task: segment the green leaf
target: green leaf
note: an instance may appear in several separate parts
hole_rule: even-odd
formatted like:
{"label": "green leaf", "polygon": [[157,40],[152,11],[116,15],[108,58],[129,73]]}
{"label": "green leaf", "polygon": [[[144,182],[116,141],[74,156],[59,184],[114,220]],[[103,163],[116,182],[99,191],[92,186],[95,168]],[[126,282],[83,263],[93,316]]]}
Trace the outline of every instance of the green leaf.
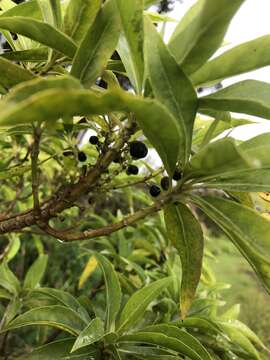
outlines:
{"label": "green leaf", "polygon": [[13,51],[9,51],[4,53],[0,55],[0,59],[3,58],[8,60],[21,62],[25,61],[30,62],[37,62],[46,61],[48,57],[48,48],[44,47],[38,47],[40,48],[35,48],[27,50]]}
{"label": "green leaf", "polygon": [[143,333],[145,331],[155,333],[160,333],[176,339],[179,341],[181,341],[185,344],[189,346],[193,351],[197,353],[198,357],[199,358],[205,360],[211,360],[211,358],[209,354],[199,341],[193,336],[187,332],[179,329],[178,327],[168,324],[160,324],[156,325],[148,326],[147,328],[143,329]]}
{"label": "green leaf", "polygon": [[[125,335],[119,338],[119,343],[126,342],[131,342],[156,345],[166,349],[170,349],[188,357],[193,360],[203,360],[203,358],[191,347],[189,342],[183,341],[179,338],[175,338],[174,336],[167,335],[161,332],[145,332],[141,331],[134,334],[129,335]],[[212,359],[209,356],[208,359]]]}
{"label": "green leaf", "polygon": [[42,19],[42,15],[39,7],[36,0],[29,0],[29,1],[19,4],[1,13],[0,18],[3,17],[7,17],[18,16],[36,18],[34,19],[40,20]]}
{"label": "green leaf", "polygon": [[118,52],[122,60],[127,71],[127,73],[137,93],[141,93],[144,79],[143,42],[144,36],[143,21],[143,0],[116,0],[117,7],[120,17],[122,33],[120,37],[120,41],[118,45]]}
{"label": "green leaf", "polygon": [[18,16],[14,17],[0,17],[0,28],[22,35],[27,37],[51,48],[71,58],[74,56],[77,48],[75,42],[66,35],[55,28],[49,24],[35,19]]}
{"label": "green leaf", "polygon": [[187,206],[183,204],[177,205],[170,205],[165,208],[164,213],[165,221],[168,235],[172,244],[177,250],[180,256],[182,268],[181,292],[180,301],[181,316],[183,320],[186,316],[194,298],[201,274],[204,244],[203,235],[200,225]]}
{"label": "green leaf", "polygon": [[270,45],[270,35],[266,35],[239,45],[229,50],[212,60],[208,62],[190,77],[192,82],[195,86],[209,84],[214,82],[218,82],[226,78],[238,75],[264,67],[270,65],[270,53],[269,49]]}
{"label": "green leaf", "polygon": [[26,81],[33,79],[36,76],[29,71],[7,60],[2,57],[0,57],[0,84],[7,90],[20,83]]}
{"label": "green leaf", "polygon": [[71,71],[71,75],[78,77],[85,87],[91,87],[95,81],[102,73],[105,68],[108,61],[115,49],[117,44],[120,32],[120,26],[118,13],[116,7],[115,0],[108,0],[99,12],[92,25],[87,32],[80,45],[74,59]]}
{"label": "green leaf", "polygon": [[215,52],[220,46],[226,33],[231,20],[240,7],[244,2],[244,0],[236,0],[228,2],[227,0],[198,0],[195,4],[186,14],[175,30],[169,42],[169,48],[176,60],[187,74],[190,74],[194,72],[204,64]]}
{"label": "green leaf", "polygon": [[197,96],[190,82],[166,47],[157,31],[150,21],[150,20],[146,18],[145,23],[145,51],[147,74],[150,80],[155,97],[168,108],[177,120],[179,127],[181,130],[181,136],[178,140],[179,146],[179,158],[185,163],[189,157],[190,151],[193,127],[195,117],[197,108]]}
{"label": "green leaf", "polygon": [[45,273],[47,265],[48,259],[48,255],[43,254],[38,257],[28,270],[25,277],[24,284],[24,288],[27,289],[32,289],[38,286],[40,283]]}
{"label": "green leaf", "polygon": [[70,0],[65,14],[64,21],[64,25],[65,33],[71,37],[75,42],[79,44],[83,38],[87,31],[92,25],[94,21],[99,10],[100,10],[102,1],[100,0]]}
{"label": "green leaf", "polygon": [[60,0],[37,0],[38,3],[42,13],[44,22],[45,22],[57,28],[61,29],[62,22],[61,9],[61,4]]}
{"label": "green leaf", "polygon": [[122,333],[130,328],[135,326],[141,319],[143,317],[146,310],[150,303],[157,297],[171,284],[172,280],[171,278],[165,278],[156,281],[142,288],[136,292],[131,296],[122,310],[121,314],[117,328],[117,333]]}
{"label": "green leaf", "polygon": [[112,265],[105,257],[100,254],[96,253],[95,256],[101,267],[104,277],[105,281],[106,295],[106,323],[105,327],[107,331],[114,331],[115,327],[115,321],[118,313],[120,309],[122,296],[119,280],[117,275]]}
{"label": "green leaf", "polygon": [[74,355],[70,354],[74,341],[74,337],[68,338],[55,341],[34,349],[31,353],[19,358],[19,360],[53,360],[51,359],[58,360],[69,359],[69,360],[73,359],[80,360],[84,360],[90,356],[95,354],[95,349],[88,349],[84,351],[86,353],[81,354],[81,352],[75,353]]}
{"label": "green leaf", "polygon": [[6,262],[3,262],[0,266],[0,286],[2,287],[14,295],[16,295],[19,293],[20,289],[20,283],[16,276],[15,275],[9,268]]}
{"label": "green leaf", "polygon": [[200,98],[199,103],[200,109],[210,109],[243,113],[260,117],[267,119],[270,119],[270,84],[264,82],[253,80],[246,80],[241,82],[240,82],[226,88],[208,96]]}
{"label": "green leaf", "polygon": [[217,334],[221,332],[221,331],[217,324],[209,319],[209,318],[204,317],[192,316],[180,321],[178,321],[174,324],[178,327],[181,327],[193,329],[199,329],[203,333],[207,332],[208,333],[212,333]]}
{"label": "green leaf", "polygon": [[[53,121],[66,116],[83,116],[93,114],[106,114],[115,111],[119,111],[134,112],[137,120],[145,135],[157,150],[168,172],[173,173],[177,159],[178,149],[179,130],[176,121],[166,109],[156,101],[151,99],[145,99],[120,91],[107,91],[101,94],[97,94],[93,92],[85,90],[64,90],[56,89],[41,92],[34,95],[19,104],[8,107],[6,101],[2,101],[0,115],[0,126],[9,126],[21,124],[28,124],[34,121]],[[160,131],[161,127],[164,130]],[[162,125],[166,123],[165,127]]]}
{"label": "green leaf", "polygon": [[71,350],[71,352],[73,352],[79,349],[92,344],[102,339],[104,335],[104,323],[98,318],[94,318],[90,323],[79,335],[76,340]]}
{"label": "green leaf", "polygon": [[270,292],[270,222],[254,210],[233,201],[208,196],[202,197],[192,195],[192,200],[223,230],[248,261],[259,277],[268,291]]}
{"label": "green leaf", "polygon": [[8,300],[12,299],[12,295],[7,291],[5,289],[1,289],[0,287],[0,299],[10,299]]}
{"label": "green leaf", "polygon": [[9,324],[3,331],[7,331],[27,326],[48,326],[57,328],[67,332],[73,335],[78,335],[84,329],[86,324],[78,314],[74,311],[66,307],[57,305],[49,306],[38,307],[30,310],[20,315],[11,322]]}

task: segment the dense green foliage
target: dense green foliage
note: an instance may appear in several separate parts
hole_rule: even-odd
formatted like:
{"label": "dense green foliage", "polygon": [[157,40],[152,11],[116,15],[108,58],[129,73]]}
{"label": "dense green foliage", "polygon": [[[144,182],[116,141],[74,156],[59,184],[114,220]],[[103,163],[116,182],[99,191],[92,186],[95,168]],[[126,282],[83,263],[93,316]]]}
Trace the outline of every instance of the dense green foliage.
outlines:
{"label": "dense green foliage", "polygon": [[[234,306],[225,312],[220,310],[222,285],[216,282],[208,263],[213,254],[205,249],[205,227],[199,216],[209,217],[243,255],[266,290],[270,292],[270,221],[256,209],[256,197],[270,189],[269,154],[270,134],[264,134],[244,142],[238,142],[229,137],[216,140],[217,135],[251,121],[232,118],[231,111],[270,119],[270,84],[249,80],[237,83],[208,96],[198,97],[197,87],[268,65],[270,61],[267,51],[268,37],[261,38],[237,47],[209,61],[221,46],[230,21],[245,0],[198,0],[179,23],[167,45],[157,30],[156,23],[170,21],[166,16],[150,13],[146,8],[155,1],[131,0],[31,0],[19,5],[10,0],[1,0],[0,28],[12,50],[0,55],[0,143],[2,156],[0,162],[1,199],[0,232],[3,249],[0,266],[1,332],[0,355],[5,359],[159,359],[214,360],[267,359],[268,351],[259,338],[239,320]],[[150,165],[155,159],[162,162],[162,166]]]}

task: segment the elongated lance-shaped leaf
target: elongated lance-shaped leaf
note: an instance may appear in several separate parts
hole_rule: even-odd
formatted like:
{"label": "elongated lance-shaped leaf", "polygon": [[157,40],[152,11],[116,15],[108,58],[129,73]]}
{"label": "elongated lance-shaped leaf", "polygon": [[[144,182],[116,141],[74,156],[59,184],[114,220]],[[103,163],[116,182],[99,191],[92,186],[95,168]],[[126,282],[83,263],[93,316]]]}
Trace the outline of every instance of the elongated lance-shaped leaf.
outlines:
{"label": "elongated lance-shaped leaf", "polygon": [[[73,352],[77,350],[90,345],[100,340],[104,337],[104,324],[100,318],[94,318],[90,323],[79,335],[76,340],[71,350],[71,352]],[[112,300],[114,299],[109,299]]]}
{"label": "elongated lance-shaped leaf", "polygon": [[226,78],[238,75],[270,65],[270,35],[266,35],[241,44],[229,50],[207,63],[191,76],[192,83],[197,86],[220,81]]}
{"label": "elongated lance-shaped leaf", "polygon": [[114,331],[115,327],[115,321],[118,313],[120,309],[122,296],[120,284],[116,273],[112,265],[105,257],[100,254],[96,253],[95,256],[98,261],[103,273],[105,281],[106,293],[106,331]]}
{"label": "elongated lance-shaped leaf", "polygon": [[4,328],[2,332],[8,331],[12,329],[16,329],[21,328],[27,326],[48,326],[57,328],[67,332],[73,335],[77,335],[86,327],[86,322],[73,310],[66,307],[61,306],[57,305],[49,306],[38,307],[30,310],[22,314],[9,323],[7,327]]}
{"label": "elongated lance-shaped leaf", "polygon": [[24,288],[28,289],[32,289],[39,285],[39,284],[43,277],[46,270],[48,259],[48,255],[42,254],[37,259],[31,266],[28,270],[25,277],[24,284]]}
{"label": "elongated lance-shaped leaf", "polygon": [[201,273],[203,254],[203,234],[200,225],[187,206],[183,204],[177,205],[170,205],[165,208],[164,213],[166,226],[169,238],[173,245],[177,250],[180,256],[182,268],[181,292],[180,299],[180,307],[182,320],[185,318],[195,295],[198,284],[200,279]]}
{"label": "elongated lance-shaped leaf", "polygon": [[170,112],[175,116],[184,135],[181,140],[179,151],[180,151],[179,157],[184,165],[188,159],[190,151],[193,127],[195,117],[197,108],[197,96],[189,80],[183,72],[169,51],[155,28],[152,24],[149,19],[146,18],[145,23],[145,54],[147,70],[147,74],[150,80],[155,97],[166,106],[167,106]]}
{"label": "elongated lance-shaped leaf", "polygon": [[[182,135],[179,130],[178,124],[173,116],[168,112],[164,106],[152,99],[146,99],[126,93],[122,91],[107,91],[103,94],[99,94],[86,90],[68,90],[55,89],[40,92],[15,105],[4,101],[0,103],[2,111],[0,111],[0,126],[12,126],[20,124],[28,124],[34,121],[52,121],[69,116],[83,116],[93,114],[107,114],[114,111],[132,112],[136,115],[136,119],[146,136],[158,152],[168,172],[171,173],[174,171],[179,150],[179,143]],[[161,127],[164,130],[160,131]]]}
{"label": "elongated lance-shaped leaf", "polygon": [[235,84],[208,96],[200,98],[199,103],[200,108],[235,112],[239,113],[243,113],[260,117],[267,119],[270,119],[270,84],[261,81],[253,80],[246,80]]}
{"label": "elongated lance-shaped leaf", "polygon": [[190,9],[176,28],[169,42],[169,48],[176,60],[187,74],[190,74],[194,72],[204,64],[215,52],[220,47],[231,20],[245,0],[236,0],[232,1],[222,0],[198,0],[194,6]]}
{"label": "elongated lance-shaped leaf", "polygon": [[5,262],[3,262],[0,266],[0,286],[7,290],[9,292],[14,295],[18,295],[19,292],[21,287],[18,279],[14,273],[10,270],[7,263]]}
{"label": "elongated lance-shaped leaf", "polygon": [[37,0],[43,16],[43,20],[49,24],[50,24],[55,27],[60,29],[62,25],[61,6],[61,1],[59,0]]}
{"label": "elongated lance-shaped leaf", "polygon": [[85,87],[90,87],[101,74],[105,68],[108,61],[115,49],[120,35],[120,24],[118,12],[116,7],[115,0],[108,0],[99,12],[95,19],[94,23],[90,27],[82,41],[74,58],[71,73],[74,76],[80,79],[82,83]]}
{"label": "elongated lance-shaped leaf", "polygon": [[117,328],[117,332],[122,333],[130,328],[135,326],[141,319],[143,317],[146,310],[150,303],[163,291],[171,284],[172,280],[171,278],[163,278],[165,279],[158,280],[142,288],[132,295],[127,302],[123,309],[121,313],[120,319]]}
{"label": "elongated lance-shaped leaf", "polygon": [[4,53],[0,55],[0,58],[4,58],[8,60],[22,62],[24,61],[29,62],[37,62],[46,61],[48,57],[48,48],[46,47],[37,47],[39,48],[35,48],[27,50],[11,51]]}
{"label": "elongated lance-shaped leaf", "polygon": [[40,9],[36,0],[31,0],[14,6],[7,10],[1,13],[0,17],[5,17],[18,16],[36,18],[34,19],[40,20],[42,19],[42,15]]}
{"label": "elongated lance-shaped leaf", "polygon": [[68,35],[78,44],[80,43],[86,33],[93,23],[99,10],[100,10],[102,2],[101,0],[70,0],[67,8],[65,13],[64,22],[64,29],[66,34]]}
{"label": "elongated lance-shaped leaf", "polygon": [[240,251],[244,255],[259,277],[268,291],[270,292],[270,222],[254,210],[233,201],[208,196],[204,197],[192,196],[193,201],[224,231]]}
{"label": "elongated lance-shaped leaf", "polygon": [[66,35],[49,24],[38,20],[17,16],[15,17],[0,17],[0,28],[25,36],[40,43],[60,52],[72,59],[77,49],[76,45],[71,38]]}
{"label": "elongated lance-shaped leaf", "polygon": [[207,351],[199,341],[193,336],[187,332],[182,330],[175,326],[171,324],[159,324],[157,325],[153,325],[143,329],[143,331],[161,333],[173,338],[180,340],[184,343],[189,345],[198,355],[201,359],[206,360],[211,360],[211,357]]}
{"label": "elongated lance-shaped leaf", "polygon": [[29,71],[13,63],[8,60],[1,57],[0,58],[0,84],[7,90],[20,83],[23,82],[33,79],[36,76]]}
{"label": "elongated lance-shaped leaf", "polygon": [[137,93],[141,93],[143,84],[144,72],[143,40],[144,36],[143,11],[144,7],[143,0],[116,0],[116,2],[120,17],[122,33],[117,49],[127,71],[129,77]]}
{"label": "elongated lance-shaped leaf", "polygon": [[167,335],[162,332],[153,332],[141,331],[136,333],[120,337],[118,341],[121,343],[131,342],[145,344],[150,344],[162,347],[163,348],[172,350],[178,352],[179,354],[188,356],[191,360],[203,360],[204,358],[202,357],[194,350],[189,342],[182,341],[181,338],[177,338],[174,336]]}

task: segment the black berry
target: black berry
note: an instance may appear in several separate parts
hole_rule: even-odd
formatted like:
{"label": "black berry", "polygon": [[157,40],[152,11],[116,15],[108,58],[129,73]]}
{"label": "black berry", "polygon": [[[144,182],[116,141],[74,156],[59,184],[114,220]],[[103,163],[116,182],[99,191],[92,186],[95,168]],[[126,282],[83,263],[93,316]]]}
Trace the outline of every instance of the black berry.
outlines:
{"label": "black berry", "polygon": [[166,176],[162,178],[160,183],[163,190],[167,191],[168,190],[170,185],[170,181],[168,176]]}
{"label": "black berry", "polygon": [[173,180],[177,181],[181,180],[182,176],[182,172],[181,171],[177,169],[177,171],[176,169],[173,175]]}
{"label": "black berry", "polygon": [[81,150],[78,154],[78,159],[80,162],[84,162],[88,159],[87,158],[86,154],[82,151]]}
{"label": "black berry", "polygon": [[129,144],[130,146],[130,155],[135,159],[140,159],[146,157],[148,153],[148,149],[145,144],[139,141],[134,141]]}
{"label": "black berry", "polygon": [[129,165],[126,171],[127,174],[130,175],[137,175],[139,172],[139,170],[137,166],[133,165]]}
{"label": "black berry", "polygon": [[97,145],[99,142],[99,141],[98,137],[93,135],[94,136],[90,136],[89,141],[89,143],[93,145]]}
{"label": "black berry", "polygon": [[116,154],[113,160],[114,163],[120,163],[122,160],[121,154]]}
{"label": "black berry", "polygon": [[74,156],[73,151],[67,150],[63,152],[63,156],[67,157],[68,156],[73,156],[73,154]]}
{"label": "black berry", "polygon": [[156,185],[152,185],[150,188],[150,194],[152,197],[156,197],[160,195],[161,191],[160,187]]}

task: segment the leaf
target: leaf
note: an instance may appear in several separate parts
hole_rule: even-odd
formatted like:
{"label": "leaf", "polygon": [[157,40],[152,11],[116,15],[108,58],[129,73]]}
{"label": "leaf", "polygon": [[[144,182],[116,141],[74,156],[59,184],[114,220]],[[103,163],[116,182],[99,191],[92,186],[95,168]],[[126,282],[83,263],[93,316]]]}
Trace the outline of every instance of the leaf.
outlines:
{"label": "leaf", "polygon": [[[187,356],[193,360],[204,360],[190,345],[190,344],[185,342],[180,339],[165,334],[160,332],[145,332],[141,331],[133,334],[121,336],[118,341],[121,343],[124,342],[131,342],[156,345],[166,349],[170,349],[179,353]],[[211,359],[210,357],[207,359]]]}
{"label": "leaf", "polygon": [[205,360],[211,360],[211,358],[209,354],[199,341],[193,336],[187,332],[182,330],[181,330],[175,326],[170,324],[157,324],[159,325],[154,325],[146,327],[143,331],[147,331],[154,333],[160,333],[176,339],[183,342],[183,343],[188,345],[193,351],[197,353],[198,357],[199,358]]}
{"label": "leaf", "polygon": [[187,314],[195,295],[198,284],[200,279],[202,267],[203,251],[204,245],[203,234],[200,225],[187,206],[183,204],[177,205],[170,205],[165,208],[164,213],[165,220],[168,236],[172,244],[177,250],[180,256],[182,267],[181,294],[180,299],[181,316],[183,320]]}
{"label": "leaf", "polygon": [[270,65],[270,53],[269,49],[270,45],[270,35],[266,35],[239,45],[227,51],[221,55],[208,62],[191,76],[191,80],[194,85],[199,86],[221,81],[223,79],[238,75],[264,67]]}
{"label": "leaf", "polygon": [[100,254],[96,253],[95,256],[102,270],[105,282],[106,296],[106,316],[105,327],[107,331],[114,331],[115,327],[115,321],[118,313],[120,309],[122,296],[121,289],[117,274],[114,269],[112,265],[105,257]]}
{"label": "leaf", "polygon": [[127,71],[127,73],[137,93],[141,93],[144,79],[144,61],[143,48],[144,30],[143,9],[144,7],[143,0],[116,0],[116,3],[120,18],[122,32],[118,46],[118,52],[122,60]]}
{"label": "leaf", "polygon": [[70,0],[65,14],[64,21],[64,25],[65,33],[71,37],[75,42],[79,44],[83,38],[87,31],[92,25],[95,19],[97,14],[101,7],[101,0]]}
{"label": "leaf", "polygon": [[98,263],[95,257],[93,256],[91,256],[84,269],[79,279],[79,281],[78,288],[81,289],[84,285],[85,283],[91,275],[95,270],[98,264]]}
{"label": "leaf", "polygon": [[30,310],[20,315],[11,322],[9,324],[2,332],[3,332],[27,326],[48,326],[57,328],[67,332],[73,335],[78,335],[84,328],[86,324],[78,314],[69,308],[57,305],[49,306],[38,307]]}
{"label": "leaf", "polygon": [[41,21],[30,18],[26,18],[19,16],[14,17],[0,17],[0,28],[22,35],[27,37],[51,48],[71,58],[74,56],[77,48],[75,42],[66,35],[49,24]]}
{"label": "leaf", "polygon": [[20,83],[26,81],[33,79],[36,76],[29,71],[7,60],[2,57],[0,57],[0,84],[7,90]]}
{"label": "leaf", "polygon": [[0,286],[2,287],[14,295],[18,295],[18,294],[20,290],[20,283],[16,276],[15,275],[9,268],[6,262],[3,262],[0,266]]}
{"label": "leaf", "polygon": [[210,318],[195,316],[191,316],[193,317],[187,317],[186,319],[179,321],[178,321],[174,324],[178,327],[190,328],[193,329],[193,328],[201,330],[202,333],[208,332],[212,333],[217,334],[221,332],[221,331],[217,324],[209,319]]}
{"label": "leaf", "polygon": [[210,109],[243,113],[260,117],[267,119],[270,119],[270,84],[264,82],[253,80],[246,80],[228,87],[213,94],[199,99],[199,105],[201,109],[209,108]]}
{"label": "leaf", "polygon": [[48,259],[48,255],[43,254],[38,257],[28,270],[25,277],[24,284],[24,288],[27,289],[32,289],[38,286],[42,279],[45,273],[47,265]]}
{"label": "leaf", "polygon": [[45,47],[38,47],[40,48],[35,48],[26,50],[14,51],[9,51],[4,53],[0,55],[0,59],[3,58],[8,60],[21,62],[25,61],[34,62],[46,61],[48,57],[48,49]]}
{"label": "leaf", "polygon": [[52,360],[50,359],[58,360],[69,359],[84,360],[92,354],[95,354],[95,349],[90,350],[90,349],[85,350],[85,353],[79,355],[77,352],[73,355],[70,354],[71,349],[74,342],[74,337],[68,338],[55,341],[39,347],[33,350],[31,353],[19,358],[19,360]]}
{"label": "leaf", "polygon": [[102,321],[98,318],[94,318],[90,323],[79,335],[76,340],[71,350],[71,352],[73,352],[79,349],[92,344],[102,339],[104,335],[104,325]]}
{"label": "leaf", "polygon": [[108,0],[99,12],[82,41],[74,58],[72,67],[71,74],[79,79],[85,87],[90,87],[102,73],[105,68],[108,61],[115,49],[117,44],[120,32],[119,16],[116,7],[115,0]]}
{"label": "leaf", "polygon": [[240,7],[244,2],[244,0],[237,0],[228,2],[227,0],[199,0],[190,9],[176,28],[169,42],[169,48],[178,63],[187,74],[190,74],[194,72],[204,64],[215,52],[220,46],[226,33],[231,20]]}
{"label": "leaf", "polygon": [[7,299],[11,300],[12,299],[12,295],[7,291],[5,289],[1,289],[0,287],[0,299]]}
{"label": "leaf", "polygon": [[57,28],[61,29],[62,23],[61,8],[61,4],[60,0],[37,0],[38,3],[42,13],[44,22],[45,22]]}
{"label": "leaf", "polygon": [[29,1],[22,3],[19,4],[10,8],[2,13],[1,12],[0,18],[3,17],[7,17],[18,16],[36,18],[34,19],[40,20],[42,19],[42,15],[39,7],[36,0],[29,0]]}
{"label": "leaf", "polygon": [[[30,124],[34,121],[52,121],[69,116],[83,116],[93,114],[105,114],[115,111],[119,111],[134,112],[137,120],[145,135],[156,149],[160,156],[168,172],[172,173],[175,167],[178,151],[179,130],[176,121],[166,109],[156,101],[151,99],[145,99],[120,91],[107,91],[101,94],[97,94],[93,92],[85,90],[62,90],[56,89],[42,92],[32,96],[19,104],[13,106],[9,106],[3,101],[1,105],[0,118],[0,126],[9,126],[21,124]],[[166,122],[166,126],[162,125]],[[159,131],[162,127],[163,131]]]}
{"label": "leaf", "polygon": [[192,200],[223,230],[251,265],[266,288],[270,293],[270,222],[254,210],[233,201],[207,196],[204,197],[192,196]]}
{"label": "leaf", "polygon": [[141,319],[143,317],[146,310],[149,305],[155,298],[159,296],[162,291],[163,291],[171,284],[172,280],[171,278],[165,278],[156,281],[142,288],[133,294],[129,299],[123,309],[118,323],[117,330],[118,333],[122,333],[130,328],[135,326]]}
{"label": "leaf", "polygon": [[145,52],[147,72],[150,80],[155,97],[168,108],[169,111],[173,114],[177,121],[181,130],[181,136],[178,140],[179,144],[179,158],[185,163],[188,159],[190,151],[193,127],[195,117],[197,108],[197,96],[190,82],[166,47],[157,31],[148,18],[145,22]]}

